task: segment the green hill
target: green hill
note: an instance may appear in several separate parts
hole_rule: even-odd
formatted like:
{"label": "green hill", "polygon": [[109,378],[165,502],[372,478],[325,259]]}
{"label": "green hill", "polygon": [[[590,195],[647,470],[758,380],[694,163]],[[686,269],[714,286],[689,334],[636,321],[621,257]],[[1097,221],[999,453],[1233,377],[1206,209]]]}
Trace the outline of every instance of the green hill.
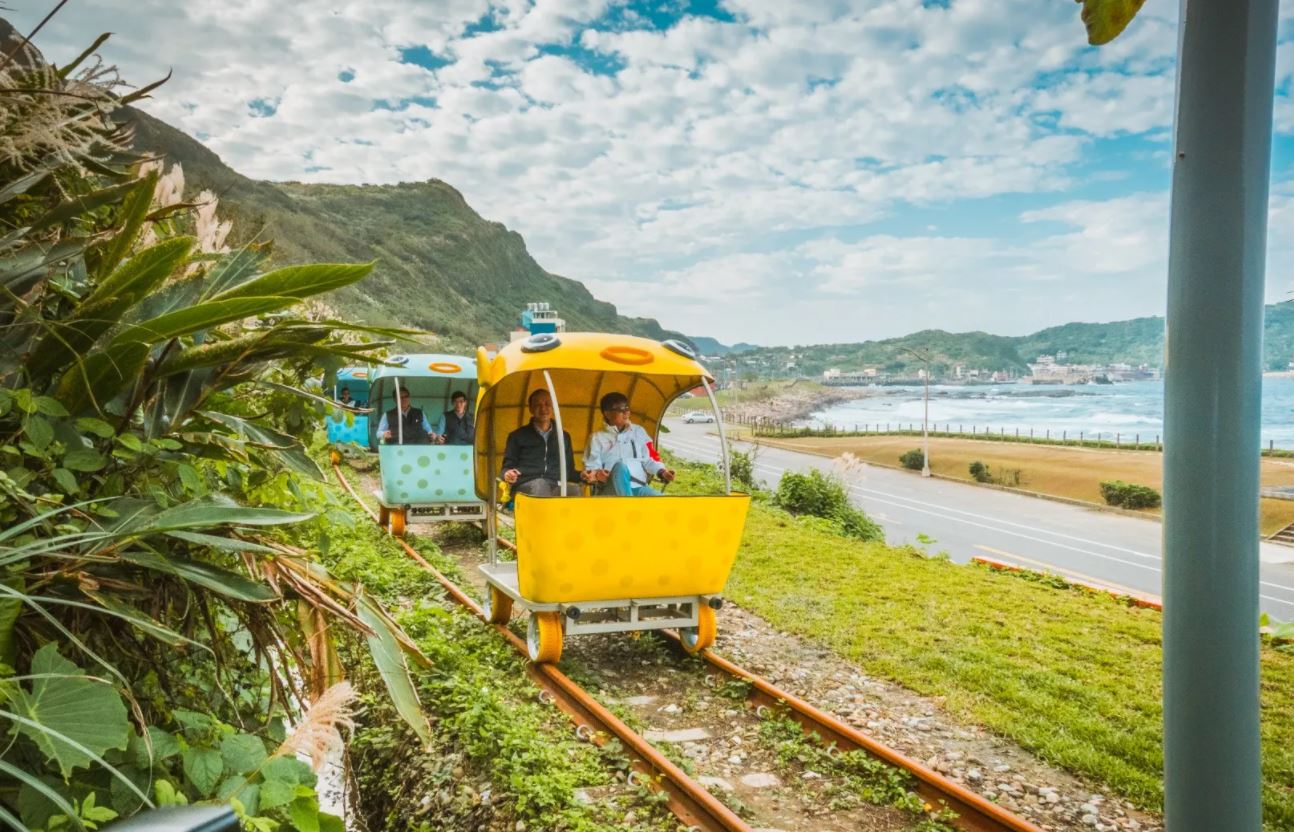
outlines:
{"label": "green hill", "polygon": [[187,196],[205,187],[220,195],[221,215],[235,220],[236,245],[256,237],[274,239],[274,259],[285,265],[304,262],[378,260],[378,267],[364,282],[337,292],[327,300],[342,316],[380,325],[396,324],[428,330],[441,337],[438,348],[463,348],[504,339],[526,302],[547,301],[566,319],[569,329],[621,332],[659,338],[684,336],[663,329],[656,320],[621,316],[612,304],[598,300],[578,281],[547,272],[530,256],[520,235],[499,223],[482,219],[453,187],[439,180],[376,186],[263,182],[244,177],[225,165],[217,155],[187,135],[139,111],[131,109],[124,114],[136,127],[136,146],[183,165]]}
{"label": "green hill", "polygon": [[[1019,337],[996,336],[981,332],[959,333],[930,330],[890,339],[858,343],[762,348],[732,358],[738,365],[782,372],[793,363],[795,375],[814,376],[831,367],[847,372],[873,367],[890,374],[913,375],[922,364],[903,350],[930,351],[934,376],[948,376],[956,365],[989,371],[1006,370],[1027,373],[1027,365],[1040,355],[1066,353],[1065,364],[1102,364],[1121,363],[1159,367],[1164,361],[1164,319],[1156,316],[1108,323],[1070,323]],[[1294,300],[1265,307],[1264,369],[1285,370],[1294,359]]]}

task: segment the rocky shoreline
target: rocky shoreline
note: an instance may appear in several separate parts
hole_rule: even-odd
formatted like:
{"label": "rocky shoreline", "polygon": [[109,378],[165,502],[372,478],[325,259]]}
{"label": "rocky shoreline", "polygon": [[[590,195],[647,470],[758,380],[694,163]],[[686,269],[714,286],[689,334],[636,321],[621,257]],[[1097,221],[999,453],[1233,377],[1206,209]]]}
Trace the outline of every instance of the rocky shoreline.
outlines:
{"label": "rocky shoreline", "polygon": [[748,423],[760,420],[775,422],[792,422],[810,417],[814,413],[833,405],[859,398],[858,390],[829,389],[813,383],[800,382],[779,386],[764,384],[767,394],[767,398],[754,398],[726,405],[722,408],[725,421],[737,423]]}

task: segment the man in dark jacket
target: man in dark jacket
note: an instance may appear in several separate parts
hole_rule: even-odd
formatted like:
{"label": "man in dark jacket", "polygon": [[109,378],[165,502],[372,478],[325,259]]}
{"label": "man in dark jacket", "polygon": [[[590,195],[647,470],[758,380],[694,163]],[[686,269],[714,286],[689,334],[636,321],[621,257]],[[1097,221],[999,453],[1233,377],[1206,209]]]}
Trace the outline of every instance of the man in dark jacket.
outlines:
{"label": "man in dark jacket", "polygon": [[[502,478],[512,486],[515,492],[544,497],[560,495],[560,469],[558,443],[555,431],[551,396],[547,390],[539,389],[530,394],[528,403],[532,418],[529,424],[514,431],[508,436],[503,457]],[[567,496],[579,496],[581,492],[579,484],[581,477],[575,469],[573,450],[569,434],[563,431],[566,463]]]}
{"label": "man in dark jacket", "polygon": [[388,443],[411,444],[425,444],[435,441],[435,436],[427,419],[420,409],[411,407],[410,391],[406,388],[400,389],[399,408],[392,408],[383,415],[378,426],[378,435]]}
{"label": "man in dark jacket", "polygon": [[473,445],[475,430],[474,417],[467,409],[467,395],[461,391],[454,391],[451,396],[452,409],[444,412],[434,432],[439,437],[438,442],[442,444],[457,445]]}

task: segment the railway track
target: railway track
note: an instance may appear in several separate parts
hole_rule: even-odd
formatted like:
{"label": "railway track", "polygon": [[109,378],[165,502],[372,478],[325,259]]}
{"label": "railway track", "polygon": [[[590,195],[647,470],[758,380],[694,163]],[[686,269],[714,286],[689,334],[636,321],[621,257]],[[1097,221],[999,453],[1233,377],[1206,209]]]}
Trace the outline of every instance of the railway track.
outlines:
{"label": "railway track", "polygon": [[[732,679],[748,684],[752,707],[778,709],[802,725],[805,732],[827,746],[842,751],[860,750],[894,767],[908,772],[915,781],[915,790],[930,806],[945,807],[958,815],[952,824],[967,832],[1043,832],[1040,828],[899,752],[871,739],[851,726],[707,649],[700,654],[716,684]],[[553,665],[528,663],[525,671],[541,692],[540,696],[571,716],[578,736],[599,745],[616,738],[632,762],[633,775],[644,784],[665,793],[669,810],[691,829],[703,832],[755,832],[750,825]],[[394,540],[423,568],[430,572],[456,602],[486,621],[481,607],[401,537]],[[333,470],[344,489],[376,523],[378,515],[359,497],[337,464]],[[495,628],[523,657],[527,655],[526,643],[503,624],[487,625]],[[499,544],[514,550],[512,542],[499,538]],[[678,635],[666,633],[677,642]]]}

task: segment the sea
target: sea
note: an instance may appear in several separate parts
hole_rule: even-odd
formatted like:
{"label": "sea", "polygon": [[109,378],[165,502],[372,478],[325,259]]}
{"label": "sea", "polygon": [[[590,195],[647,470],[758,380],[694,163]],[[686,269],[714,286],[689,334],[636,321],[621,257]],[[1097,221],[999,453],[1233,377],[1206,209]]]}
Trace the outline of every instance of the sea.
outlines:
{"label": "sea", "polygon": [[[1109,384],[1059,385],[1024,385],[1016,384],[973,386],[931,385],[929,415],[932,430],[972,431],[1028,435],[1061,437],[1111,440],[1153,442],[1163,434],[1164,386],[1161,380]],[[907,426],[921,427],[924,389],[917,387],[860,387],[860,397],[817,412],[801,423],[818,426],[831,425],[844,430]],[[1294,377],[1268,377],[1263,380],[1261,445],[1294,450]]]}

